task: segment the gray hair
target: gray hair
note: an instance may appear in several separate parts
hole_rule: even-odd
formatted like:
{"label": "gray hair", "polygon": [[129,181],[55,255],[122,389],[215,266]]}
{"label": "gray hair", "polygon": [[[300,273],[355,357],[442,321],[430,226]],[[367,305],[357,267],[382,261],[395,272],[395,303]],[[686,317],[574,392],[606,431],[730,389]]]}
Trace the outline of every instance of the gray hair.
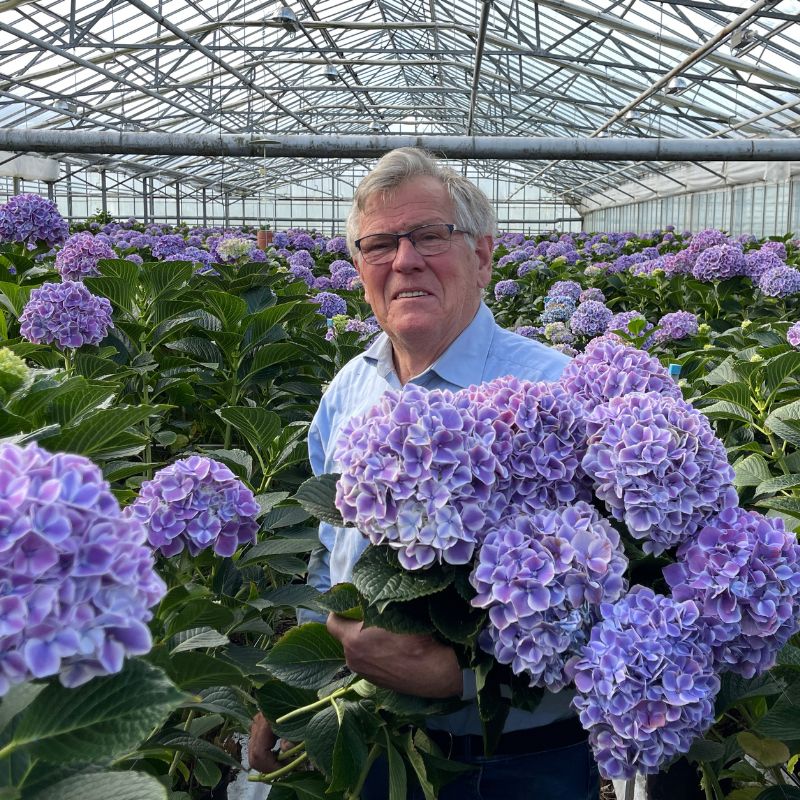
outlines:
{"label": "gray hair", "polygon": [[379,193],[385,198],[402,184],[418,177],[433,177],[440,181],[447,190],[454,206],[456,227],[470,234],[473,239],[496,234],[496,218],[494,210],[486,195],[473,183],[450,168],[441,164],[433,155],[421,149],[407,147],[394,149],[380,158],[375,168],[362,179],[354,195],[353,205],[347,219],[346,228],[347,245],[352,255],[356,254],[355,241],[358,237],[362,214],[373,196]]}

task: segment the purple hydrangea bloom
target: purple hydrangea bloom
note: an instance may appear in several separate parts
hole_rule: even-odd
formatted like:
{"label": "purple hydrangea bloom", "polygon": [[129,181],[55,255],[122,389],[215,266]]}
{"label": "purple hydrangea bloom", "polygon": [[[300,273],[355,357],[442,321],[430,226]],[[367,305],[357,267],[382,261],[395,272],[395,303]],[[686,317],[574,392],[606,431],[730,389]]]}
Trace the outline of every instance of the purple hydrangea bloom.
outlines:
{"label": "purple hydrangea bloom", "polygon": [[21,335],[27,340],[37,344],[53,344],[60,349],[81,347],[85,344],[98,345],[106,336],[109,328],[114,327],[111,316],[112,308],[108,299],[94,295],[79,281],[66,281],[60,284],[46,283],[33,290],[19,318]]}
{"label": "purple hydrangea bloom", "polygon": [[[622,331],[629,334],[631,333],[630,324],[633,320],[645,319],[642,313],[637,311],[626,311],[613,314],[608,324],[607,331]],[[642,333],[649,331],[654,327],[652,323],[647,322]]]}
{"label": "purple hydrangea bloom", "polygon": [[309,269],[313,269],[315,265],[315,261],[314,258],[308,250],[300,250],[288,256],[288,262],[291,267],[304,267]]}
{"label": "purple hydrangea bloom", "polygon": [[565,343],[561,343],[553,345],[553,349],[571,358],[577,356],[579,353],[579,351],[570,345]]}
{"label": "purple hydrangea bloom", "polygon": [[720,281],[745,274],[747,265],[740,244],[723,244],[709,247],[705,249],[698,255],[692,268],[692,275],[699,280],[706,282],[715,281]]}
{"label": "purple hydrangea bloom", "polygon": [[350,261],[342,259],[338,259],[331,262],[329,266],[329,270],[331,275],[335,275],[339,270],[346,269],[354,269],[354,265]]}
{"label": "purple hydrangea bloom", "polygon": [[485,536],[470,581],[477,593],[471,602],[472,606],[488,609],[489,625],[479,638],[481,646],[503,664],[510,664],[514,673],[528,677],[531,686],[541,686],[557,693],[571,680],[565,669],[567,662],[578,655],[587,641],[591,626],[599,620],[599,604],[618,600],[626,588],[623,576],[627,564],[617,531],[588,503],[578,502],[571,506],[507,518]]}
{"label": "purple hydrangea bloom", "polygon": [[494,290],[495,298],[498,300],[504,297],[513,297],[520,293],[520,285],[514,280],[501,280],[496,283]]}
{"label": "purple hydrangea bloom", "polygon": [[573,264],[577,262],[579,258],[578,254],[575,249],[574,243],[571,241],[560,241],[547,247],[545,254],[547,258],[554,260],[559,258],[563,258],[567,264]]}
{"label": "purple hydrangea bloom", "polygon": [[719,671],[733,671],[749,679],[775,665],[778,652],[800,628],[800,546],[794,533],[786,531],[782,519],[769,519],[756,512],[731,508],[724,511],[677,550],[678,562],[664,568],[664,574],[676,601],[693,600],[713,633],[713,651]]}
{"label": "purple hydrangea bloom", "polygon": [[293,280],[303,280],[310,288],[314,286],[316,280],[314,274],[309,268],[301,266],[290,266],[289,271]]}
{"label": "purple hydrangea bloom", "polygon": [[800,293],[800,270],[786,265],[782,265],[770,269],[765,272],[758,281],[758,287],[764,295],[772,297],[785,297]]}
{"label": "purple hydrangea bloom", "polygon": [[[516,333],[527,338],[537,339],[543,335],[543,328],[536,326],[524,325],[522,326],[518,326],[515,330]],[[799,332],[800,328],[798,328]]]}
{"label": "purple hydrangea bloom", "polygon": [[517,270],[517,276],[522,277],[531,272],[537,271],[544,266],[543,262],[535,260],[526,260],[520,264]]}
{"label": "purple hydrangea bloom", "polygon": [[477,540],[486,523],[485,506],[490,496],[498,465],[492,449],[495,439],[491,408],[479,419],[472,415],[469,408],[456,406],[453,394],[445,390],[429,391],[408,383],[399,391],[386,391],[378,403],[365,414],[351,419],[343,426],[333,456],[342,465],[335,502],[345,522],[354,524],[375,544],[385,544],[398,551],[398,559],[405,570],[423,569],[436,561],[467,565],[471,559]]}
{"label": "purple hydrangea bloom", "polygon": [[773,252],[762,249],[755,251],[751,251],[745,254],[745,272],[752,280],[757,282],[767,271],[774,268],[786,266],[783,260]]}
{"label": "purple hydrangea bloom", "polygon": [[194,455],[178,461],[156,472],[152,480],[145,481],[136,500],[125,510],[125,514],[142,522],[147,532],[148,542],[168,558],[182,552],[185,546],[193,556],[210,547],[220,556],[231,556],[241,544],[254,543],[259,525],[255,518],[260,509],[252,493],[225,465],[206,457]]}
{"label": "purple hydrangea bloom", "polygon": [[143,258],[139,254],[130,254],[125,257],[126,259],[139,266],[143,265]]}
{"label": "purple hydrangea bloom", "polygon": [[358,272],[353,266],[349,266],[338,269],[335,273],[332,273],[331,284],[334,289],[349,289],[353,287],[355,282],[360,280]]}
{"label": "purple hydrangea bloom", "polygon": [[761,246],[761,252],[771,252],[779,258],[784,261],[787,259],[787,251],[785,243],[781,241],[773,241],[765,241]]}
{"label": "purple hydrangea bloom", "polygon": [[312,302],[316,303],[320,306],[318,313],[327,318],[331,318],[337,315],[343,315],[347,313],[347,303],[345,299],[332,292],[322,291],[312,298]]}
{"label": "purple hydrangea bloom", "polygon": [[635,276],[649,276],[658,270],[664,271],[665,264],[663,258],[659,257],[653,259],[632,264],[629,269],[630,273]]}
{"label": "purple hydrangea bloom", "polygon": [[289,247],[289,236],[287,232],[283,231],[275,231],[273,238],[273,243],[274,247],[280,250]]}
{"label": "purple hydrangea bloom", "polygon": [[680,603],[637,585],[618,602],[601,604],[602,621],[594,627],[581,657],[573,663],[578,694],[573,701],[582,725],[589,733],[589,741],[601,774],[606,778],[631,778],[637,773],[654,774],[674,756],[687,752],[694,739],[707,731],[714,721],[714,703],[720,684],[714,665],[710,644],[710,630],[700,621],[697,607],[690,601]]}
{"label": "purple hydrangea bloom", "polygon": [[569,297],[563,296],[553,296],[546,298],[543,312],[540,316],[540,323],[544,326],[553,322],[567,322],[575,311],[576,305],[575,300]]}
{"label": "purple hydrangea bloom", "polygon": [[164,261],[179,261],[190,262],[208,267],[215,262],[213,256],[210,252],[190,245],[183,250],[174,253],[163,258]]}
{"label": "purple hydrangea bloom", "polygon": [[349,249],[345,237],[337,236],[329,239],[325,246],[325,251],[329,253],[341,253],[345,255],[349,255]]}
{"label": "purple hydrangea bloom", "polygon": [[592,287],[582,291],[577,299],[580,304],[591,300],[601,302],[599,303],[604,303],[606,298],[603,292],[598,288]]}
{"label": "purple hydrangea bloom", "polygon": [[551,322],[544,326],[543,333],[544,337],[553,344],[569,344],[575,341],[575,337],[570,331],[566,324],[562,322]]}
{"label": "purple hydrangea bloom", "polygon": [[308,234],[303,232],[294,234],[289,245],[298,251],[303,250],[307,252],[316,249],[316,245],[313,238]]}
{"label": "purple hydrangea bloom", "polygon": [[100,275],[97,264],[100,259],[116,259],[116,254],[108,244],[89,233],[76,233],[68,239],[62,249],[56,254],[55,263],[55,269],[61,276],[63,281],[81,281],[84,277]]}
{"label": "purple hydrangea bloom", "polygon": [[788,329],[787,334],[787,340],[792,346],[796,348],[800,348],[800,322],[796,322]]}
{"label": "purple hydrangea bloom", "polygon": [[672,341],[680,340],[697,335],[699,326],[698,316],[690,312],[682,311],[678,311],[663,315],[659,321],[658,325],[659,329],[654,335],[657,342]]}
{"label": "purple hydrangea bloom", "polygon": [[154,258],[164,261],[167,257],[182,253],[187,248],[187,243],[182,235],[172,234],[159,236],[152,244],[151,251]]}
{"label": "purple hydrangea bloom", "polygon": [[152,553],[146,545],[146,533],[138,521],[125,518],[99,468],[82,455],[50,454],[33,443],[24,449],[12,444],[0,444],[0,685],[0,695],[4,695],[12,684],[58,674],[63,686],[78,687],[95,676],[120,672],[125,657],[146,654],[153,643],[146,623],[153,617],[150,608],[162,598],[167,588],[155,572]]}
{"label": "purple hydrangea bloom", "polygon": [[329,289],[333,288],[333,281],[327,276],[320,276],[315,278],[312,288],[318,291],[325,291]]}
{"label": "purple hydrangea bloom", "polygon": [[728,462],[725,446],[715,435],[707,418],[684,401],[652,392],[637,392],[614,398],[592,410],[586,417],[587,449],[581,466],[593,480],[596,497],[604,502],[614,518],[624,522],[633,537],[643,541],[643,552],[657,555],[688,540],[715,515],[738,504],[737,492],[733,487],[734,471]]}
{"label": "purple hydrangea bloom", "polygon": [[613,312],[601,302],[594,300],[587,300],[579,305],[569,320],[570,328],[574,334],[593,337],[605,332],[609,323],[613,316]]}
{"label": "purple hydrangea bloom", "polygon": [[55,204],[49,200],[33,193],[13,196],[7,203],[0,207],[0,242],[22,242],[30,249],[34,249],[39,242],[44,242],[50,249],[63,243],[69,235],[68,225],[61,216]]}
{"label": "purple hydrangea bloom", "polygon": [[554,282],[548,291],[548,297],[568,297],[577,302],[583,290],[578,282],[567,280]]}
{"label": "purple hydrangea bloom", "polygon": [[598,242],[590,246],[594,256],[607,257],[612,255],[616,252],[614,248],[609,242]]}
{"label": "purple hydrangea bloom", "polygon": [[583,353],[567,364],[559,381],[568,392],[572,393],[589,411],[613,398],[636,392],[655,392],[678,399],[682,398],[681,390],[657,359],[638,349],[604,336],[590,342]]}

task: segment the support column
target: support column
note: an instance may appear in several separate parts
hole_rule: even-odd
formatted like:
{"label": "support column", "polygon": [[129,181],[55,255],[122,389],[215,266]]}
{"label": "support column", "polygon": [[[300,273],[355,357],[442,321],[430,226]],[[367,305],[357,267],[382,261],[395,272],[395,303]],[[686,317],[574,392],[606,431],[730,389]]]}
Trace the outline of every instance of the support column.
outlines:
{"label": "support column", "polygon": [[202,192],[202,219],[203,227],[207,227],[207,191],[206,187],[203,187]]}
{"label": "support column", "polygon": [[230,223],[230,197],[229,192],[224,192],[223,195],[224,219],[223,221],[225,228],[229,227]]}
{"label": "support column", "polygon": [[106,214],[108,209],[107,196],[107,189],[106,170],[102,168],[100,172],[101,188],[101,208],[103,213]]}
{"label": "support column", "polygon": [[142,202],[143,208],[142,215],[144,224],[148,224],[148,211],[149,207],[148,202],[148,184],[147,179],[142,179]]}
{"label": "support column", "polygon": [[147,179],[148,185],[149,218],[152,224],[155,222],[155,214],[154,191],[154,186],[153,177]]}
{"label": "support column", "polygon": [[175,198],[176,210],[175,221],[177,225],[181,220],[182,213],[181,208],[181,197],[180,182],[176,180],[175,187],[175,191],[176,195]]}
{"label": "support column", "polygon": [[67,165],[66,170],[66,181],[67,203],[67,221],[71,224],[73,216],[73,204],[72,181],[72,169],[71,165]]}
{"label": "support column", "polygon": [[48,197],[49,200],[55,202],[55,185],[54,181],[46,181]]}
{"label": "support column", "polygon": [[21,194],[22,190],[21,183],[21,179],[16,175],[13,179],[13,195],[17,195]]}

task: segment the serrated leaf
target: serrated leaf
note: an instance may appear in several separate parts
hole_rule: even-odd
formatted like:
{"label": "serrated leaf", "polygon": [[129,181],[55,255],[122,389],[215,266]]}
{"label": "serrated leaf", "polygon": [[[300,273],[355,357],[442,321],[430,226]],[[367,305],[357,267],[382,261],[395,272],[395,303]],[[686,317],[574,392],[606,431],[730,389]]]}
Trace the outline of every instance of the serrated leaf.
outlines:
{"label": "serrated leaf", "polygon": [[398,563],[396,554],[391,548],[384,546],[377,547],[370,545],[354,565],[352,582],[368,604],[376,606],[379,612],[390,603],[407,601],[437,593],[453,582],[453,572],[442,569],[430,568],[418,574],[404,570]]}
{"label": "serrated leaf", "polygon": [[773,358],[765,365],[764,372],[765,381],[769,392],[774,392],[785,382],[787,378],[800,372],[800,352],[791,350]]}
{"label": "serrated leaf", "polygon": [[167,789],[156,777],[138,772],[123,771],[119,772],[100,772],[74,776],[50,786],[29,800],[101,800],[167,800]]}
{"label": "serrated leaf", "polygon": [[140,660],[129,660],[121,673],[106,677],[99,677],[75,689],[68,689],[56,683],[47,686],[28,707],[20,718],[12,743],[13,747],[25,747],[34,755],[50,762],[94,761],[107,762],[134,749],[152,730],[161,724],[169,712],[183,701],[184,695],[171,683],[160,669]]}
{"label": "serrated leaf", "polygon": [[304,608],[316,611],[322,610],[318,603],[320,592],[312,586],[305,584],[288,584],[273,590],[266,592],[256,599],[247,603],[255,608],[262,609],[283,606],[293,608]]}
{"label": "serrated leaf", "polygon": [[330,705],[316,713],[309,721],[306,727],[305,738],[306,750],[312,763],[329,778],[332,773],[335,747],[339,730],[339,725],[337,713]]}
{"label": "serrated leaf", "polygon": [[763,425],[781,438],[796,446],[800,446],[800,399],[774,410],[766,419]]}
{"label": "serrated leaf", "polygon": [[796,498],[788,497],[784,498],[780,497],[774,497],[768,499],[756,501],[755,505],[761,508],[766,508],[781,512],[783,514],[787,514],[794,518],[800,519],[800,498]]}
{"label": "serrated leaf", "polygon": [[291,687],[275,679],[270,679],[254,692],[259,708],[271,723],[274,731],[278,735],[292,741],[299,741],[305,737],[305,728],[311,716],[315,712],[309,711],[278,725],[276,721],[289,713],[314,703],[319,699],[315,691]]}
{"label": "serrated leaf", "polygon": [[778,652],[776,665],[800,668],[800,648],[797,647],[791,644],[787,644]]}
{"label": "serrated leaf", "polygon": [[272,647],[262,664],[273,676],[292,686],[306,689],[317,690],[328,684],[345,664],[344,653],[341,643],[330,634],[324,624],[311,622],[291,630]]}
{"label": "serrated leaf", "polygon": [[269,492],[256,495],[255,500],[259,505],[260,509],[257,515],[259,518],[264,515],[279,503],[280,503],[289,497],[289,492]]}
{"label": "serrated leaf", "polygon": [[299,503],[301,507],[321,521],[337,526],[345,526],[340,513],[335,505],[336,487],[340,475],[327,473],[322,475],[313,477],[305,481],[298,489],[292,499]]}
{"label": "serrated leaf", "polygon": [[171,638],[169,644],[171,648],[170,653],[172,656],[176,653],[198,649],[204,649],[217,647],[226,645],[229,641],[228,637],[209,627],[200,627],[180,632]]}
{"label": "serrated leaf", "polygon": [[241,768],[241,764],[231,757],[227,752],[207,741],[192,735],[184,731],[175,730],[161,731],[155,738],[148,742],[146,746],[154,743],[161,747],[176,751],[188,753],[199,757],[211,759],[215,762],[238,768]]}
{"label": "serrated leaf", "polygon": [[362,616],[361,599],[355,587],[349,583],[341,583],[334,586],[318,598],[317,602],[320,607],[328,612],[332,612],[349,619],[361,620]]}
{"label": "serrated leaf", "polygon": [[704,401],[708,399],[723,400],[728,401],[733,403],[749,414],[752,409],[752,400],[750,394],[750,389],[747,384],[740,382],[736,382],[716,387],[699,398]]}
{"label": "serrated leaf", "polygon": [[745,753],[767,768],[781,765],[786,763],[791,755],[789,749],[783,742],[773,739],[763,739],[748,731],[744,731],[737,734],[737,742]]}
{"label": "serrated leaf", "polygon": [[743,409],[738,405],[729,401],[719,401],[709,406],[706,406],[700,409],[703,414],[710,419],[729,419],[751,424],[755,423],[755,417],[749,412]]}
{"label": "serrated leaf", "polygon": [[359,704],[347,701],[336,701],[341,711],[341,719],[333,753],[332,773],[329,791],[345,790],[356,784],[363,765],[367,759],[367,745],[363,733],[358,725],[356,710]]}
{"label": "serrated leaf", "polygon": [[272,537],[253,546],[236,563],[241,566],[253,563],[275,555],[293,555],[310,552],[321,543],[316,535],[314,538],[292,538]]}
{"label": "serrated leaf", "polygon": [[734,362],[732,357],[729,357],[717,367],[705,376],[705,382],[712,385],[722,385],[736,382],[738,378],[737,374],[734,368]]}
{"label": "serrated leaf", "polygon": [[161,261],[153,264],[144,272],[145,278],[152,291],[152,300],[174,297],[178,291],[186,286],[193,274],[193,268],[192,263],[171,261]]}
{"label": "serrated leaf", "polygon": [[794,473],[795,474],[782,475],[768,479],[759,484],[754,492],[756,496],[767,494],[772,494],[776,492],[793,488],[800,486],[800,474]]}
{"label": "serrated leaf", "polygon": [[280,429],[281,421],[278,415],[263,408],[244,406],[227,406],[215,412],[226,422],[233,426],[251,446],[259,457],[263,458]]}
{"label": "serrated leaf", "polygon": [[309,518],[309,513],[299,506],[293,505],[273,507],[263,518],[262,523],[263,528],[268,531],[284,527],[289,527],[305,521]]}
{"label": "serrated leaf", "polygon": [[249,379],[264,369],[295,359],[300,362],[306,361],[310,354],[303,348],[295,343],[277,343],[264,345],[255,351],[249,373],[246,379]]}
{"label": "serrated leaf", "polygon": [[28,683],[22,683],[11,686],[3,697],[0,706],[0,731],[3,731],[12,719],[29,705],[41,692],[46,687],[42,684]]}
{"label": "serrated leaf", "polygon": [[800,699],[800,682],[795,682],[781,693],[764,716],[760,718],[753,728],[756,733],[765,737],[779,740],[794,741],[800,739],[800,725],[798,727],[797,710]]}
{"label": "serrated leaf", "polygon": [[242,685],[246,683],[246,678],[233,664],[218,658],[206,654],[194,652],[179,652],[171,656],[168,666],[171,676],[177,685],[182,689],[195,691],[209,687]]}
{"label": "serrated leaf", "polygon": [[248,314],[247,305],[245,301],[226,292],[214,291],[204,291],[203,300],[212,314],[223,323],[224,329],[229,330],[236,330]]}
{"label": "serrated leaf", "polygon": [[235,719],[247,728],[251,721],[251,714],[241,698],[239,691],[232,687],[221,686],[204,689],[199,692],[200,701],[184,704],[184,708],[197,709],[219,714]]}
{"label": "serrated leaf", "polygon": [[734,484],[737,488],[751,486],[756,486],[772,478],[772,473],[764,456],[758,453],[753,453],[740,460],[733,465],[735,473]]}
{"label": "serrated leaf", "polygon": [[221,364],[223,360],[223,355],[219,347],[214,343],[205,338],[197,336],[186,337],[166,343],[165,347],[171,350],[186,354],[196,361],[213,366]]}

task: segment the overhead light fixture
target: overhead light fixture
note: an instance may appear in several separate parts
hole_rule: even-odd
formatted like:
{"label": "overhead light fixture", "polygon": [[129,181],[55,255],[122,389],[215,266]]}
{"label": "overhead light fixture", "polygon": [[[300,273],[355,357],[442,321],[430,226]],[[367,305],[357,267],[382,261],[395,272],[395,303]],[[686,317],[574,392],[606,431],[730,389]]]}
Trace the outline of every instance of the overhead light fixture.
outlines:
{"label": "overhead light fixture", "polygon": [[729,40],[729,45],[731,52],[735,54],[740,52],[758,41],[759,37],[757,33],[751,28],[739,28],[732,33]]}
{"label": "overhead light fixture", "polygon": [[676,95],[680,94],[688,89],[690,84],[688,80],[681,76],[674,76],[669,82],[666,88],[666,94],[672,95]]}
{"label": "overhead light fixture", "polygon": [[59,98],[54,102],[53,107],[57,110],[69,114],[73,114],[77,113],[78,107],[74,102],[61,98]]}
{"label": "overhead light fixture", "polygon": [[623,119],[626,124],[635,124],[641,119],[643,115],[641,111],[637,109],[631,109],[625,113]]}
{"label": "overhead light fixture", "polygon": [[385,125],[377,120],[374,120],[370,127],[372,131],[378,133],[385,132]]}
{"label": "overhead light fixture", "polygon": [[281,24],[285,31],[292,34],[297,33],[300,29],[300,25],[295,14],[292,9],[287,6],[283,6],[277,14],[272,17],[272,21]]}
{"label": "overhead light fixture", "polygon": [[339,80],[339,75],[338,70],[336,66],[332,64],[328,64],[325,69],[324,74],[328,81],[333,82]]}

